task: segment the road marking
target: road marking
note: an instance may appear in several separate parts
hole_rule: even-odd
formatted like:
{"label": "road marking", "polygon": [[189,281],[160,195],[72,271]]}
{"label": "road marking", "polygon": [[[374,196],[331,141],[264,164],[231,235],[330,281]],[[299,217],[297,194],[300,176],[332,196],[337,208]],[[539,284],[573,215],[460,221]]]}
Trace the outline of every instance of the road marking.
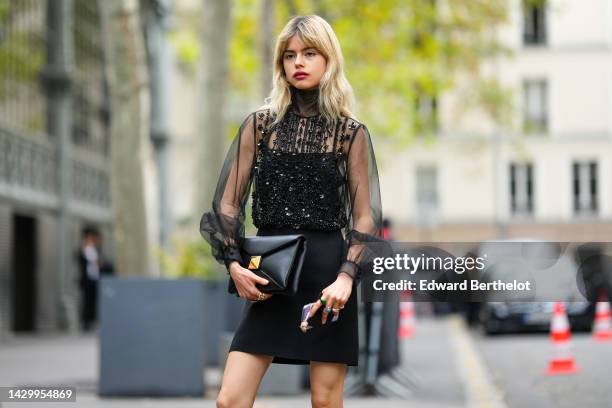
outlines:
{"label": "road marking", "polygon": [[466,394],[467,408],[506,408],[507,406],[503,398],[502,393],[492,380],[492,376],[488,371],[485,364],[472,339],[468,333],[464,320],[458,316],[449,317],[448,323],[451,335],[451,343],[453,346],[455,359]]}

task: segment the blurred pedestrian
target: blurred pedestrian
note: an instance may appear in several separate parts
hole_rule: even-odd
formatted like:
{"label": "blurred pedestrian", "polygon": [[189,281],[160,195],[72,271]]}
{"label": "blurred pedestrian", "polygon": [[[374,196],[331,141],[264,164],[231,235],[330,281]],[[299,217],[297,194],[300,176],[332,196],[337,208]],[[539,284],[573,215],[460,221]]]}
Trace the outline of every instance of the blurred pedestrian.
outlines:
{"label": "blurred pedestrian", "polygon": [[88,227],[83,230],[81,244],[78,252],[79,272],[79,281],[81,292],[81,326],[84,331],[90,331],[97,318],[97,287],[101,272],[102,263],[99,248],[99,233],[96,228]]}

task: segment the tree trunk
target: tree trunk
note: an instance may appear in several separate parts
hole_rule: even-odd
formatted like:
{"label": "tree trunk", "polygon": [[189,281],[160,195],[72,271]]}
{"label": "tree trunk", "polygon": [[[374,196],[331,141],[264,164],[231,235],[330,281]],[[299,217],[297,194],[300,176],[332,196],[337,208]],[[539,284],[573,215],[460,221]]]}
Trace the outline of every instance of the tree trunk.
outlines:
{"label": "tree trunk", "polygon": [[150,274],[144,182],[144,173],[143,153],[148,134],[148,92],[145,47],[137,0],[106,0],[100,2],[106,25],[106,50],[108,75],[110,87],[112,120],[111,125],[111,190],[114,212],[114,229],[117,273],[121,275],[145,275]]}
{"label": "tree trunk", "polygon": [[273,0],[263,0],[262,2],[260,31],[261,35],[260,41],[261,49],[261,91],[262,99],[268,96],[272,86],[274,42],[274,27],[275,17]]}
{"label": "tree trunk", "polygon": [[228,84],[229,64],[228,60],[232,2],[228,0],[205,0],[203,9],[202,34],[203,51],[199,71],[201,82],[201,104],[199,126],[200,131],[198,139],[200,152],[195,181],[198,187],[197,208],[201,210],[210,209],[218,176],[224,155],[224,149],[226,137],[225,129],[224,112]]}

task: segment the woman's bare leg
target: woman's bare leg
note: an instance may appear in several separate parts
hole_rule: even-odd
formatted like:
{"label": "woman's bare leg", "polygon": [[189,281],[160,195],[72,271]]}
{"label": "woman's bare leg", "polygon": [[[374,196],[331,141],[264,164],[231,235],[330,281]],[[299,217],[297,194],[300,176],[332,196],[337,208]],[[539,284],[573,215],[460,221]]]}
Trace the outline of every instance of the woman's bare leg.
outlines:
{"label": "woman's bare leg", "polygon": [[343,395],[344,381],[346,370],[346,364],[332,363],[327,363],[311,361],[310,366],[311,400],[313,408],[343,408]]}
{"label": "woman's bare leg", "polygon": [[258,388],[263,377],[273,358],[272,356],[260,355],[236,351],[232,351],[228,355],[223,377],[221,389],[217,398],[216,405],[219,408],[252,408]]}

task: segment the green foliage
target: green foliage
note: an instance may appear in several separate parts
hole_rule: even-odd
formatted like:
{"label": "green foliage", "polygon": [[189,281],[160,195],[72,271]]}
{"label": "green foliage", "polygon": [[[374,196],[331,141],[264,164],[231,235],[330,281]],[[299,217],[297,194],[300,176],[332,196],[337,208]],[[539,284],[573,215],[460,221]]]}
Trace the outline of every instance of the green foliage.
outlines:
{"label": "green foliage", "polygon": [[211,254],[210,247],[202,238],[186,239],[181,240],[175,239],[173,243],[174,249],[174,253],[158,248],[156,252],[165,275],[172,278],[187,277],[198,278],[213,281],[220,280],[224,275],[222,266],[217,263]]}
{"label": "green foliage", "polygon": [[253,79],[258,77],[258,73],[260,68],[259,51],[259,34],[262,29],[258,26],[259,6],[260,1],[252,0],[235,0],[233,9],[232,34],[230,42],[229,62],[230,70],[230,82],[233,88],[242,90],[241,94],[244,95],[252,94],[257,87],[258,81]]}
{"label": "green foliage", "polygon": [[198,62],[202,52],[201,43],[202,34],[201,29],[202,17],[201,12],[194,13],[192,9],[184,10],[176,6],[175,11],[178,24],[173,25],[167,35],[169,44],[173,47],[180,67],[185,73],[194,78]]}
{"label": "green foliage", "polygon": [[191,74],[195,73],[195,68],[201,52],[201,50],[197,35],[193,30],[179,29],[169,33],[169,42],[175,49],[178,61],[181,67],[187,72]]}
{"label": "green foliage", "polygon": [[534,6],[547,6],[548,0],[524,0],[522,1],[522,5],[523,7]]}
{"label": "green foliage", "polygon": [[[258,25],[259,6],[260,0],[235,0],[232,9],[232,32],[229,47],[230,82],[233,88],[241,90],[241,96],[248,96],[253,89],[254,82],[252,78],[257,76],[260,66],[259,59],[258,36],[260,31]],[[169,41],[175,50],[181,67],[190,75],[195,74],[197,64],[201,54],[201,13],[188,13],[182,12],[178,8],[177,17],[181,22],[169,34]]]}
{"label": "green foliage", "polygon": [[4,22],[6,17],[9,13],[9,1],[7,0],[4,0],[0,1],[0,21]]}
{"label": "green foliage", "polygon": [[41,46],[39,50],[33,47],[28,33],[11,31],[6,38],[0,42],[0,75],[3,79],[10,78],[13,80],[21,82],[33,82],[37,80],[37,75],[40,71],[44,62],[44,57]]}
{"label": "green foliage", "polygon": [[[24,5],[18,3],[12,4],[5,0],[0,0],[0,80],[5,81],[14,81],[21,83],[37,84],[37,77],[44,63],[44,45],[40,38],[41,33],[34,32],[31,27],[21,27],[13,24],[18,18],[24,18],[20,14],[26,13],[29,10],[24,10]],[[0,94],[0,100],[12,95]],[[0,92],[4,91],[4,87],[0,87]]]}
{"label": "green foliage", "polygon": [[[432,134],[432,122],[419,117],[416,100],[423,97],[435,98],[452,89],[459,75],[474,83],[476,91],[473,108],[482,108],[481,102],[493,120],[506,120],[512,107],[509,91],[496,81],[483,75],[481,69],[482,62],[511,52],[496,40],[495,27],[508,21],[508,0],[463,0],[439,2],[431,0],[380,0],[376,1],[356,0],[288,0],[275,3],[276,33],[280,30],[293,14],[320,14],[333,26],[342,46],[346,63],[345,70],[358,98],[357,112],[375,133],[400,142],[410,141],[414,136]],[[260,11],[260,0],[237,0],[234,10],[234,29],[232,37],[231,64],[231,87],[245,97],[256,93],[252,90],[260,85],[251,79],[256,78],[259,64],[258,33],[257,27]]]}
{"label": "green foliage", "polygon": [[24,21],[34,20],[36,18],[43,18],[44,13],[37,13],[44,4],[35,2],[23,2],[0,0],[0,103],[9,100],[8,109],[12,106],[21,108],[21,116],[17,119],[9,113],[8,120],[18,120],[20,125],[27,129],[37,132],[44,130],[45,119],[40,110],[30,110],[26,108],[32,99],[42,95],[39,80],[39,74],[45,61],[45,47],[43,36],[44,25],[30,24],[24,24]]}
{"label": "green foliage", "polygon": [[494,78],[485,78],[475,83],[462,100],[463,104],[460,110],[464,112],[470,109],[478,108],[483,111],[498,124],[507,128],[511,128],[515,126],[512,119],[514,119],[512,102],[514,98],[514,92],[510,89],[504,87]]}

